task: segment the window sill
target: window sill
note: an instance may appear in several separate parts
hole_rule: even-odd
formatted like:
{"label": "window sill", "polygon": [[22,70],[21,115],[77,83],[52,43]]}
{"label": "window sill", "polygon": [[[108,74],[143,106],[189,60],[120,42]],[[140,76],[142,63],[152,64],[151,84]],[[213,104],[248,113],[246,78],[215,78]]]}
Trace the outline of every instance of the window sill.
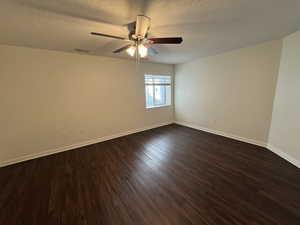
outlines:
{"label": "window sill", "polygon": [[160,105],[158,106],[146,107],[146,111],[148,109],[153,109],[157,108],[168,107],[172,105]]}

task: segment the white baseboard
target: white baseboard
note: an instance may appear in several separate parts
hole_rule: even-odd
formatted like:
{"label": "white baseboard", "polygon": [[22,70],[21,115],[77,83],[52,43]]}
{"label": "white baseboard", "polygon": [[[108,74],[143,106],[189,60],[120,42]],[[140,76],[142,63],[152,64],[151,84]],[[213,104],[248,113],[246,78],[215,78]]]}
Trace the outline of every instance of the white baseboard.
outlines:
{"label": "white baseboard", "polygon": [[193,124],[188,123],[184,122],[175,121],[174,123],[184,126],[193,128],[199,130],[205,131],[206,132],[211,133],[229,138],[252,144],[259,146],[264,147],[276,154],[282,158],[286,160],[297,167],[300,168],[300,161],[292,157],[286,153],[270,144],[262,142],[263,141],[258,141],[246,138],[241,137],[223,132],[210,129]]}
{"label": "white baseboard", "polygon": [[185,122],[177,121],[175,121],[175,123],[180,125],[185,126],[199,130],[214,134],[222,136],[233,139],[244,142],[259,146],[264,147],[268,146],[267,145],[267,143],[260,141],[255,140],[246,138],[231,134],[220,131],[214,130],[207,128],[203,127],[193,124]]}
{"label": "white baseboard", "polygon": [[268,144],[267,147],[268,149],[282,158],[299,168],[300,168],[300,161],[299,161],[296,159],[292,157],[278,148],[273,146],[272,144]]}
{"label": "white baseboard", "polygon": [[184,122],[175,121],[175,122],[172,121],[145,127],[131,130],[108,136],[106,136],[90,140],[78,143],[49,150],[40,152],[41,153],[35,153],[22,156],[12,159],[7,160],[0,162],[0,167],[2,167],[21,162],[41,157],[78,148],[105,141],[120,137],[139,132],[159,127],[167,125],[174,123],[185,126],[222,136],[244,142],[264,147],[291,163],[300,169],[300,161],[292,157],[286,153],[270,144],[265,143],[263,142],[245,138],[219,131],[214,130]]}
{"label": "white baseboard", "polygon": [[105,141],[120,137],[139,132],[159,127],[167,125],[174,123],[173,121],[169,121],[171,122],[167,122],[153,125],[141,128],[130,130],[116,134],[102,137],[82,142],[70,145],[44,151],[37,153],[30,154],[7,160],[0,162],[0,167],[2,167],[21,162],[41,157],[57,153],[66,151],[71,150],[89,145],[94,144]]}

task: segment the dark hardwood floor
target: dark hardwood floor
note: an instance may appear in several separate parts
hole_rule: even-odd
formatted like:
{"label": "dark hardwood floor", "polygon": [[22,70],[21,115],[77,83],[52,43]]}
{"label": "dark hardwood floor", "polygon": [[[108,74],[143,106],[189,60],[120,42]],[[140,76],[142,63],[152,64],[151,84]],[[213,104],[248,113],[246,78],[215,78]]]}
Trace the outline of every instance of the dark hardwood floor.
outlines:
{"label": "dark hardwood floor", "polygon": [[230,225],[300,225],[300,172],[297,168],[266,149],[177,125],[170,125],[65,152],[21,163],[0,169],[0,225],[104,225]]}

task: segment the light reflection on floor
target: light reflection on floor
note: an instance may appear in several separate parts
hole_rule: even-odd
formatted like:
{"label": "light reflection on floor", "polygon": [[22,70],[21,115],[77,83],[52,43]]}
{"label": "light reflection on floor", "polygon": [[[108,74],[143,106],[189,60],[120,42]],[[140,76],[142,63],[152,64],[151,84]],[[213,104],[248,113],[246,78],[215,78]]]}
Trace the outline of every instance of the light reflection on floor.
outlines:
{"label": "light reflection on floor", "polygon": [[143,161],[150,161],[147,163],[150,163],[152,169],[157,169],[155,170],[163,169],[164,165],[167,165],[172,155],[172,141],[170,138],[166,137],[156,137],[158,138],[154,138],[147,142],[144,146],[142,157]]}

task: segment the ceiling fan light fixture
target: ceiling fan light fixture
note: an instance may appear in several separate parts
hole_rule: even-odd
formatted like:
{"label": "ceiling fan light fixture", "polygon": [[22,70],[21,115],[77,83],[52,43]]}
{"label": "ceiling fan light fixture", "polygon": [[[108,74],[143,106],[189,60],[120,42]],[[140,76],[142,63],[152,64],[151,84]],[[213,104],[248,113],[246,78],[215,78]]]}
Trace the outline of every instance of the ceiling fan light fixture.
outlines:
{"label": "ceiling fan light fixture", "polygon": [[140,44],[138,47],[138,52],[141,58],[143,58],[147,56],[148,55],[148,51],[147,47],[144,46],[146,45]]}
{"label": "ceiling fan light fixture", "polygon": [[134,56],[136,51],[136,47],[134,46],[130,46],[132,47],[127,48],[126,52],[131,56],[133,57]]}

